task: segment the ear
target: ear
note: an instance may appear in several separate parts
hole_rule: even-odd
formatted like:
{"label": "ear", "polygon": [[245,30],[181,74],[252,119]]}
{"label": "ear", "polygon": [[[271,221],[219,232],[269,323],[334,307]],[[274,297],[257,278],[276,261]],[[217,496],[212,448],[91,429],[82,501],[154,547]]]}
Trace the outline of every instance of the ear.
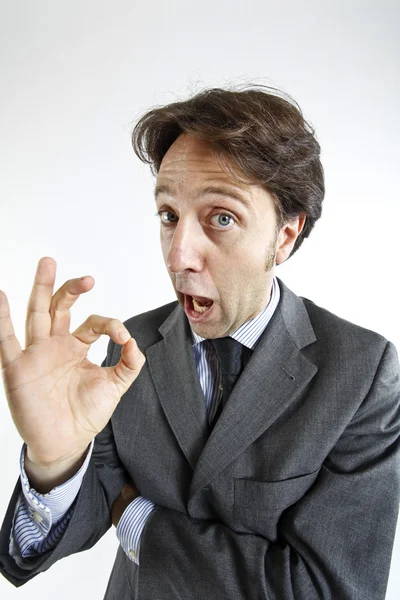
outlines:
{"label": "ear", "polygon": [[283,225],[278,235],[276,250],[276,266],[282,263],[289,257],[297,238],[300,234],[304,226],[306,219],[306,214],[301,214],[296,217],[289,220]]}

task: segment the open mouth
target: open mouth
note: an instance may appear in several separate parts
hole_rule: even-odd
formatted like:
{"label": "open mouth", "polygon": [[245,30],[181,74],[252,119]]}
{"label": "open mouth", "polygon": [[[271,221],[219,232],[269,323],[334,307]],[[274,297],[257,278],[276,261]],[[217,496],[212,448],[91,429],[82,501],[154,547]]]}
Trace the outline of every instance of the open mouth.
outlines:
{"label": "open mouth", "polygon": [[204,298],[191,296],[192,302],[193,307],[195,311],[201,313],[205,313],[212,306],[213,302],[214,301]]}
{"label": "open mouth", "polygon": [[207,313],[211,310],[214,303],[213,300],[204,297],[194,296],[189,295],[185,294],[185,309],[187,316],[195,320],[199,320]]}

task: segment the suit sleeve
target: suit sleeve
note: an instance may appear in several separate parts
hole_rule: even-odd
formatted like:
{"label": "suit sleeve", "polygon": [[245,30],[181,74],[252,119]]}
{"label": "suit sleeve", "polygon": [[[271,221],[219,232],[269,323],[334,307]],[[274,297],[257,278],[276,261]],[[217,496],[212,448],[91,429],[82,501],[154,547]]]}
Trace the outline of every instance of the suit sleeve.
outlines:
{"label": "suit sleeve", "polygon": [[189,515],[163,507],[156,507],[146,523],[141,539],[139,593],[141,599],[194,597],[198,600],[319,600],[384,600],[392,551],[399,504],[399,477],[400,387],[398,358],[394,344],[387,342],[369,392],[322,466],[312,487],[302,498],[283,513],[278,525],[278,542],[271,543],[267,537],[236,532],[221,523],[193,519]]}
{"label": "suit sleeve", "polygon": [[[9,552],[9,542],[12,529],[15,510],[22,491],[20,477],[17,482],[0,532],[0,572],[12,583],[18,587],[25,583],[41,572],[45,571],[53,565],[56,561],[69,555],[89,549],[102,537],[111,526],[111,508],[114,501],[120,493],[122,488],[129,480],[128,474],[119,459],[115,446],[111,422],[96,436],[88,468],[84,476],[80,490],[75,501],[75,508],[62,537],[55,547],[38,555],[19,559],[18,565]],[[107,355],[101,366],[110,366],[115,343],[110,339],[107,350]]]}
{"label": "suit sleeve", "polygon": [[24,460],[26,447],[25,443],[21,451],[20,466],[21,472],[20,476],[21,486],[23,493],[20,498],[20,502],[16,509],[13,521],[13,528],[10,540],[9,553],[18,563],[21,558],[41,553],[52,548],[58,543],[64,532],[72,515],[74,501],[78,493],[92,453],[93,445],[93,440],[89,447],[84,463],[73,477],[61,485],[57,486],[45,494],[41,494],[31,487],[24,468]]}

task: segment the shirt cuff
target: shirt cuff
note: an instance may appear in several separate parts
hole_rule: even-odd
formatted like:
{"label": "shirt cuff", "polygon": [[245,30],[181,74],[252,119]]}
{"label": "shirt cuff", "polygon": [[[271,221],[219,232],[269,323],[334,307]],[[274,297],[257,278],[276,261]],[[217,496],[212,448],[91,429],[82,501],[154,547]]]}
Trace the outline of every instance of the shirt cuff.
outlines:
{"label": "shirt cuff", "polygon": [[24,444],[21,451],[20,462],[20,468],[21,472],[20,477],[23,494],[26,501],[27,509],[29,515],[43,535],[47,535],[53,524],[57,523],[66,513],[73,503],[79,491],[84,476],[88,467],[94,444],[94,439],[90,445],[84,462],[76,474],[66,482],[54,488],[45,494],[41,494],[31,487],[24,468],[26,445]]}
{"label": "shirt cuff", "polygon": [[135,563],[139,564],[140,539],[144,527],[150,514],[155,507],[154,503],[141,496],[139,496],[129,504],[123,513],[116,528],[116,535],[126,555]]}

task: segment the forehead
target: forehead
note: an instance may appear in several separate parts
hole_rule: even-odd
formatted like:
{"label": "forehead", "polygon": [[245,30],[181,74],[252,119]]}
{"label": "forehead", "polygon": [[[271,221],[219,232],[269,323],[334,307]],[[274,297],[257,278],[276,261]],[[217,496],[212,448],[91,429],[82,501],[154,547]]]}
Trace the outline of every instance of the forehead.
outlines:
{"label": "forehead", "polygon": [[185,167],[193,169],[199,168],[203,164],[208,165],[209,168],[214,168],[216,172],[223,173],[214,155],[213,149],[211,144],[185,133],[180,135],[170,147],[164,157],[161,164],[159,174],[176,170]]}
{"label": "forehead", "polygon": [[214,189],[220,187],[228,191],[233,190],[240,194],[249,195],[253,188],[260,187],[239,182],[234,176],[236,170],[235,165],[231,163],[233,174],[229,173],[220,166],[214,154],[212,145],[187,134],[181,134],[171,146],[163,158],[157,178],[155,194],[178,192],[179,188],[206,186],[204,189],[206,193],[212,193]]}
{"label": "forehead", "polygon": [[261,214],[275,212],[275,202],[271,194],[262,185],[246,183],[235,177],[236,172],[240,178],[244,176],[232,161],[229,165],[233,174],[222,169],[214,154],[212,145],[187,134],[181,134],[171,146],[163,158],[157,178],[154,193],[156,201],[165,195],[178,201],[186,203],[213,196],[233,199],[236,203],[240,203],[241,207],[252,213],[257,211]]}

